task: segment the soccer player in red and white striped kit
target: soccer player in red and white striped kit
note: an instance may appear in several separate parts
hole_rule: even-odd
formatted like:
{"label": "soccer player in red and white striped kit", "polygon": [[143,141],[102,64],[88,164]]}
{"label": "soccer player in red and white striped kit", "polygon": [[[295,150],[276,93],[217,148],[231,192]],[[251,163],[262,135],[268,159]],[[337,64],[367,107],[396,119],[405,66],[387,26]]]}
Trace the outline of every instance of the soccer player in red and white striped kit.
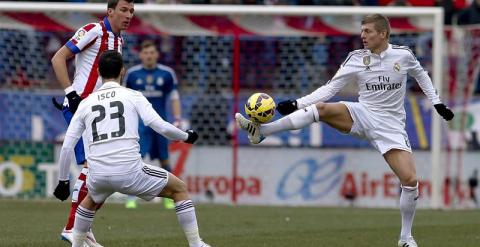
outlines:
{"label": "soccer player in red and white striped kit", "polygon": [[[134,0],[108,0],[107,7],[107,14],[102,21],[95,23],[89,23],[77,30],[72,38],[56,52],[51,61],[57,79],[65,90],[66,97],[61,108],[65,119],[69,124],[81,100],[85,98],[91,93],[98,89],[102,84],[102,80],[98,73],[98,61],[101,54],[107,50],[115,50],[121,53],[123,44],[122,31],[128,28],[133,17],[134,11]],[[88,175],[88,165],[86,161],[89,152],[84,147],[81,139],[75,147],[75,154],[77,165],[83,165],[83,168],[74,186],[71,208],[67,223],[61,234],[62,239],[67,241],[72,242],[72,229],[74,225],[76,211],[78,206],[85,197],[88,192],[85,182]],[[67,66],[67,61],[75,56],[75,72],[72,83],[69,76]],[[97,243],[91,230],[87,233],[86,245],[98,247],[102,245]]]}

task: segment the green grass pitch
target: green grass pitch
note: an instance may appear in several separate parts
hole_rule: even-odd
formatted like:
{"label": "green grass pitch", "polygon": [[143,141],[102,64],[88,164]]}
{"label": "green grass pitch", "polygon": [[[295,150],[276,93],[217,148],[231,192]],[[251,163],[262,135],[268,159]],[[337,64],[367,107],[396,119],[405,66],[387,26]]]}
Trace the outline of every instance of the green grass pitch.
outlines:
{"label": "green grass pitch", "polygon": [[[381,247],[396,246],[400,225],[399,211],[392,209],[321,208],[309,207],[224,206],[220,205],[198,205],[196,209],[201,235],[205,241],[215,247],[319,247],[323,246],[344,247],[369,247],[376,246]],[[161,204],[151,203],[141,203],[136,210],[125,209],[122,204],[107,203],[97,214],[94,223],[94,230],[97,240],[106,247],[154,246],[163,247],[187,247],[188,245],[177,222],[174,210],[165,210]],[[69,207],[68,202],[0,199],[0,247],[65,247],[70,245],[60,240],[59,235],[65,222]],[[455,211],[417,210],[414,233],[420,247],[480,247],[480,210]]]}

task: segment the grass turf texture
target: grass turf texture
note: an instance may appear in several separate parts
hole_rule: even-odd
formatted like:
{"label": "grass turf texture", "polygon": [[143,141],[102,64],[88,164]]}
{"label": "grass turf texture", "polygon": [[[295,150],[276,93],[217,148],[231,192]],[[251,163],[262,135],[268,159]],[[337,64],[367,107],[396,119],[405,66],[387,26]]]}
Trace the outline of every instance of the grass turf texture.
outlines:
{"label": "grass turf texture", "polygon": [[[279,247],[286,246],[307,247],[332,246],[379,247],[396,246],[400,225],[399,211],[394,209],[319,208],[307,207],[282,207],[198,205],[197,210],[201,236],[214,247],[260,247],[265,246]],[[107,203],[96,215],[94,223],[94,232],[98,242],[107,247],[155,246],[184,247],[188,246],[180,227],[177,222],[174,210],[165,210],[162,204],[148,203],[140,203],[138,208],[134,210],[125,209],[123,204]],[[65,222],[69,208],[69,203],[53,201],[17,200],[0,199],[0,247],[26,246],[45,247],[61,247],[70,246],[65,242],[60,240],[60,232]],[[480,247],[480,210],[456,211],[418,210],[414,227],[415,236],[420,247]]]}

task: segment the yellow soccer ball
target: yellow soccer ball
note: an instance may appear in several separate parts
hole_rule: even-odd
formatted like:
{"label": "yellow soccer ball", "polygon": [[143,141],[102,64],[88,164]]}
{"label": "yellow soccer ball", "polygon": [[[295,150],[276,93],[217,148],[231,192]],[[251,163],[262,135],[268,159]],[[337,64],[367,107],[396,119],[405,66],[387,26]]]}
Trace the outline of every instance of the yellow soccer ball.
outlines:
{"label": "yellow soccer ball", "polygon": [[267,94],[263,93],[255,93],[249,97],[245,105],[245,112],[251,121],[258,123],[266,123],[274,116],[275,112],[276,105],[273,98]]}

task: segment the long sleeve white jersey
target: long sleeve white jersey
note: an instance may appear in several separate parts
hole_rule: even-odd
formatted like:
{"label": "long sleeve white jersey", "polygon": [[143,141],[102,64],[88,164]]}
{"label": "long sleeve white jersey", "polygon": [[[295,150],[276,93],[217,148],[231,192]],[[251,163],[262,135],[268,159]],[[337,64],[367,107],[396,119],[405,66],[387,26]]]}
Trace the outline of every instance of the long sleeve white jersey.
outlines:
{"label": "long sleeve white jersey", "polygon": [[89,165],[89,173],[103,175],[118,175],[127,174],[141,168],[141,158],[139,150],[139,143],[138,126],[140,117],[146,125],[170,139],[183,141],[188,138],[188,134],[163,120],[148,101],[141,93],[121,86],[115,82],[107,82],[81,102],[68,128],[62,148],[59,161],[60,165],[59,180],[68,180],[70,161],[74,146],[85,130],[84,141],[88,150],[87,160]]}
{"label": "long sleeve white jersey", "polygon": [[428,74],[422,67],[412,52],[408,47],[389,44],[388,48],[379,55],[372,53],[367,49],[361,49],[351,52],[348,56],[332,79],[325,85],[319,88],[310,94],[298,99],[297,101],[299,109],[320,102],[324,102],[332,97],[347,84],[351,82],[357,82],[359,89],[359,102],[372,111],[381,116],[390,117],[395,122],[404,126],[405,124],[405,116],[404,101],[406,90],[407,73],[414,77],[430,101],[434,104],[440,103],[439,97]]}

